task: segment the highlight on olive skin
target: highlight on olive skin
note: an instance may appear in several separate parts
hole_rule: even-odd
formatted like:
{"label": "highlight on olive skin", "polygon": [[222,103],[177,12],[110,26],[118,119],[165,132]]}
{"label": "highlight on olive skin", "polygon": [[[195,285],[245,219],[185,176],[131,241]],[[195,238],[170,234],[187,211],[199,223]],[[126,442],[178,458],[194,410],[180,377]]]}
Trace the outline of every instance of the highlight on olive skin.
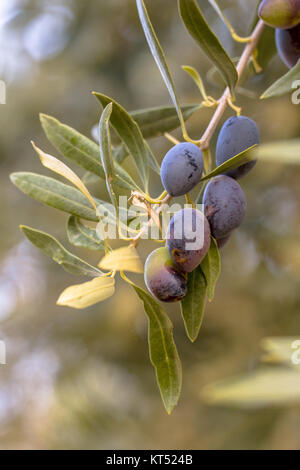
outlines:
{"label": "highlight on olive skin", "polygon": [[159,300],[165,302],[176,302],[182,300],[187,293],[187,277],[172,260],[166,247],[161,247],[152,252],[148,257],[145,264],[145,283],[150,293]]}
{"label": "highlight on olive skin", "polygon": [[204,208],[205,206],[204,212],[209,222],[212,235],[218,240],[228,237],[232,232],[234,230],[239,227],[243,220],[246,212],[246,199],[243,191],[237,181],[232,178],[225,175],[221,175],[212,179],[208,184],[205,190],[203,198]]}
{"label": "highlight on olive skin", "polygon": [[258,13],[261,19],[267,24],[272,27],[280,29],[288,29],[292,28],[300,23],[300,0],[263,0],[259,7]]}
{"label": "highlight on olive skin", "polygon": [[297,63],[300,58],[300,23],[297,26],[291,29],[284,30],[278,29],[276,31],[276,43],[278,52],[283,62],[290,68],[294,67]]}
{"label": "highlight on olive skin", "polygon": [[162,183],[166,191],[173,197],[185,195],[194,188],[199,182],[202,176],[204,166],[203,161],[203,155],[200,149],[194,144],[186,142],[176,145],[167,152],[162,162],[161,169],[161,177]]}
{"label": "highlight on olive skin", "polygon": [[[254,145],[259,145],[260,141],[260,136],[258,128],[255,122],[250,118],[243,116],[235,116],[230,118],[224,123],[218,136],[216,152],[216,162],[218,166],[250,147]],[[236,179],[240,178],[248,173],[253,168],[257,161],[251,161],[225,173],[228,176],[230,176]]]}
{"label": "highlight on olive skin", "polygon": [[199,265],[206,255],[210,246],[211,235],[208,221],[204,214],[198,210],[190,208],[185,208],[175,213],[170,222],[167,233],[167,246],[171,257],[181,270],[191,273]]}

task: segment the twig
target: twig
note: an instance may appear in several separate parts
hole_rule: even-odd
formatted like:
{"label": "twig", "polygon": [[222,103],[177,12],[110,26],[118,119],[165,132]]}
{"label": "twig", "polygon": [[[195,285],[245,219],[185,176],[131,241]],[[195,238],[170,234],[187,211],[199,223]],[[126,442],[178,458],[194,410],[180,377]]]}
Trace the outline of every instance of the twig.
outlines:
{"label": "twig", "polygon": [[[210,141],[226,109],[231,96],[230,89],[227,87],[218,103],[219,103],[215,112],[209,124],[200,141],[200,146],[203,151],[208,150]],[[238,79],[237,86],[246,68],[249,61],[253,55],[264,29],[265,25],[263,21],[259,20],[251,36],[251,37],[244,50],[237,65]],[[153,222],[153,216],[151,218],[130,244],[135,247],[146,232],[148,228]],[[168,203],[172,198],[172,196],[168,195],[160,201],[158,209],[155,212],[158,216],[162,210],[164,204]]]}
{"label": "twig", "polygon": [[[148,228],[153,222],[153,216],[152,216],[149,221],[145,224],[139,233],[133,240],[130,245],[136,247],[140,240],[146,232]],[[160,203],[159,207],[158,208],[155,212],[156,216],[159,216],[160,212],[163,210],[163,206],[169,202],[172,198],[172,196],[168,194]]]}
{"label": "twig", "polygon": [[[208,149],[210,141],[226,109],[228,102],[228,100],[231,96],[230,89],[227,87],[224,93],[219,101],[219,104],[209,124],[200,141],[201,143],[201,149]],[[238,79],[238,84],[246,68],[248,63],[252,56],[258,44],[260,38],[263,32],[265,25],[263,21],[259,20],[256,27],[253,32],[251,37],[251,41],[248,42],[240,59],[237,65]]]}

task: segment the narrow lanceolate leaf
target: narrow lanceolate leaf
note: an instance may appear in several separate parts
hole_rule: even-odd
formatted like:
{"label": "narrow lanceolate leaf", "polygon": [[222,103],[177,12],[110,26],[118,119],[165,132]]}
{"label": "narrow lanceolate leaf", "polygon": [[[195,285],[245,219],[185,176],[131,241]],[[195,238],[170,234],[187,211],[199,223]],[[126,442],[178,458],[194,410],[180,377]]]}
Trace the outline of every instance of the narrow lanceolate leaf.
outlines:
{"label": "narrow lanceolate leaf", "polygon": [[93,93],[105,109],[108,104],[112,103],[113,107],[112,112],[110,117],[110,121],[119,136],[126,146],[129,152],[133,157],[145,188],[147,187],[148,181],[148,176],[149,154],[142,134],[138,125],[126,110],[118,103],[111,98],[99,93]]}
{"label": "narrow lanceolate leaf", "polygon": [[181,302],[181,311],[185,326],[188,337],[193,342],[197,339],[202,322],[204,312],[207,286],[206,285],[206,280],[200,266],[188,275],[188,284],[187,282],[188,291],[187,295]]}
{"label": "narrow lanceolate leaf", "polygon": [[[175,107],[171,106],[163,106],[161,107],[156,107],[136,110],[129,113],[138,125],[145,139],[148,139],[161,136],[166,132],[170,132],[180,127],[180,123],[177,112]],[[196,104],[192,105],[186,105],[181,107],[183,118],[186,121],[197,111],[202,107],[201,104]],[[93,136],[99,143],[98,130],[98,124],[93,129]],[[111,142],[115,143],[114,138]]]}
{"label": "narrow lanceolate leaf", "polygon": [[269,98],[277,96],[281,96],[287,93],[292,93],[294,89],[299,87],[300,65],[300,59],[297,64],[283,76],[278,80],[262,94],[261,99]]}
{"label": "narrow lanceolate leaf", "polygon": [[[53,117],[42,114],[41,113],[40,118],[42,126],[49,140],[52,144],[64,157],[69,159],[82,167],[88,171],[104,179],[105,179],[105,174],[100,160],[99,147],[95,142],[68,126],[62,123]],[[123,188],[130,189],[134,188],[138,190],[140,189],[130,176],[120,165],[116,164],[117,185]]]}
{"label": "narrow lanceolate leaf", "polygon": [[295,367],[299,369],[300,349],[300,340],[299,336],[297,337],[266,337],[261,340],[261,347],[264,352],[264,354],[261,361],[274,364],[285,364],[291,367]]}
{"label": "narrow lanceolate leaf", "polygon": [[293,139],[295,140],[279,141],[275,141],[271,143],[264,144],[258,148],[258,158],[263,161],[276,162],[286,164],[300,164],[300,139]]}
{"label": "narrow lanceolate leaf", "polygon": [[237,83],[238,75],[234,64],[222,46],[219,40],[210,28],[203,15],[196,1],[197,0],[178,0],[179,8],[182,19],[189,33],[216,67],[233,94],[234,94],[234,89]]}
{"label": "narrow lanceolate leaf", "polygon": [[152,25],[147,11],[143,0],[136,0],[137,7],[140,20],[147,42],[153,57],[159,69],[166,86],[168,90],[173,103],[177,112],[178,117],[181,125],[185,122],[184,121],[178,98],[176,92],[174,82],[169,69],[163,50],[159,42],[156,34]]}
{"label": "narrow lanceolate leaf", "polygon": [[182,66],[182,69],[187,73],[188,73],[198,87],[203,99],[206,100],[207,98],[207,96],[204,84],[198,72],[194,67],[188,66]]}
{"label": "narrow lanceolate leaf", "polygon": [[[139,125],[145,139],[161,136],[166,132],[170,132],[180,127],[180,123],[176,109],[177,108],[170,106],[172,107],[157,107],[135,111],[131,113],[132,116]],[[187,121],[195,112],[201,108],[201,104],[196,104],[194,105],[186,105],[181,107],[181,109],[184,121]]]}
{"label": "narrow lanceolate leaf", "polygon": [[145,139],[144,142],[147,149],[148,153],[149,166],[159,175],[160,175],[160,167],[149,145],[147,141]]}
{"label": "narrow lanceolate leaf", "polygon": [[126,246],[116,250],[111,251],[107,255],[103,257],[99,264],[100,268],[109,270],[114,271],[128,271],[136,273],[143,273],[143,266],[137,251],[134,247],[130,246]]}
{"label": "narrow lanceolate leaf", "polygon": [[111,142],[109,125],[109,121],[111,116],[113,103],[109,103],[105,108],[101,116],[99,125],[100,147],[100,154],[103,167],[105,172],[107,189],[109,193],[112,202],[117,211],[118,205],[117,197],[114,188],[114,184],[116,180],[115,167],[111,147]]}
{"label": "narrow lanceolate leaf", "polygon": [[221,272],[221,260],[219,250],[216,242],[214,238],[211,238],[211,243],[209,251],[204,259],[201,264],[201,268],[205,277],[207,285],[207,291],[208,299],[210,302],[213,300],[215,289],[215,287]]}
{"label": "narrow lanceolate leaf", "polygon": [[201,395],[208,404],[252,409],[256,407],[260,409],[265,406],[286,406],[300,403],[300,374],[298,369],[286,367],[264,367],[257,370],[219,381],[216,383],[206,386]]}
{"label": "narrow lanceolate leaf", "polygon": [[52,236],[44,232],[25,226],[20,226],[21,230],[31,243],[33,244],[48,256],[52,258],[54,261],[62,266],[64,270],[72,274],[79,275],[84,275],[94,277],[101,276],[102,272],[98,269],[90,265],[68,251]]}
{"label": "narrow lanceolate leaf", "polygon": [[67,228],[67,233],[70,243],[75,246],[82,247],[97,251],[104,251],[104,243],[98,236],[96,228],[89,227],[83,224],[77,217],[71,216],[68,221]]}
{"label": "narrow lanceolate leaf", "polygon": [[98,183],[99,185],[100,181],[100,177],[90,172],[86,172],[83,176],[82,180],[85,185],[88,185]]}
{"label": "narrow lanceolate leaf", "polygon": [[200,180],[203,181],[207,180],[224,173],[229,170],[231,170],[251,161],[255,160],[257,157],[257,153],[258,145],[253,145],[255,146],[250,147],[244,151],[233,157],[207,174]]}
{"label": "narrow lanceolate leaf", "polygon": [[137,294],[143,303],[145,311],[148,317],[149,326],[148,335],[150,358],[153,365],[156,371],[156,375],[158,384],[164,405],[169,415],[177,404],[181,393],[182,377],[182,371],[181,364],[173,336],[173,327],[171,322],[164,310],[161,307],[147,292],[132,283],[132,285]]}
{"label": "narrow lanceolate leaf", "polygon": [[114,278],[108,277],[98,277],[90,281],[82,284],[70,286],[64,290],[57,301],[57,305],[71,307],[77,309],[83,309],[93,305],[106,299],[110,297],[114,294],[115,290],[115,282]]}
{"label": "narrow lanceolate leaf", "polygon": [[12,173],[10,177],[12,182],[24,193],[36,200],[47,205],[84,219],[97,222],[99,219],[94,209],[84,195],[79,190],[47,176],[26,172]]}
{"label": "narrow lanceolate leaf", "polygon": [[32,142],[33,147],[39,156],[40,159],[43,166],[47,168],[65,178],[77,187],[82,194],[87,198],[96,211],[97,209],[96,205],[91,195],[86,187],[79,177],[66,165],[62,162],[56,158],[44,152],[40,149]]}

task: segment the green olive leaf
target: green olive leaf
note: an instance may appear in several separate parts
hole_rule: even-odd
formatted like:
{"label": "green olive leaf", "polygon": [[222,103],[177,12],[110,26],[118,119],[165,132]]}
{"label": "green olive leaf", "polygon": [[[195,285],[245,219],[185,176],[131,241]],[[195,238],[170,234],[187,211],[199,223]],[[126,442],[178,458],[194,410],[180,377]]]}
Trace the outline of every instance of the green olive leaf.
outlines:
{"label": "green olive leaf", "polygon": [[197,339],[200,329],[202,323],[205,305],[207,286],[205,277],[200,266],[198,266],[193,272],[188,275],[188,280],[187,284],[188,290],[187,294],[181,302],[181,311],[188,337],[193,342]]}
{"label": "green olive leaf", "polygon": [[262,94],[261,99],[271,98],[272,97],[281,96],[287,93],[292,93],[293,89],[299,88],[300,66],[300,60],[298,60],[298,63],[283,76],[278,80],[271,86]]}
{"label": "green olive leaf", "polygon": [[38,248],[45,254],[53,259],[57,263],[61,265],[65,271],[72,274],[79,275],[84,275],[92,277],[97,277],[103,274],[99,269],[90,265],[68,251],[52,236],[44,232],[25,226],[20,226],[20,228],[29,241]]}
{"label": "green olive leaf", "polygon": [[67,232],[68,238],[71,244],[78,247],[82,247],[97,251],[104,251],[104,243],[99,237],[96,229],[85,225],[80,221],[80,219],[74,216],[70,216],[67,225]]}
{"label": "green olive leaf", "polygon": [[147,42],[153,57],[158,67],[162,77],[169,92],[172,101],[175,107],[182,128],[184,128],[184,120],[183,116],[177,95],[175,88],[174,82],[172,77],[162,48],[152,25],[147,11],[143,0],[136,0],[137,7],[140,20]]}
{"label": "green olive leaf", "polygon": [[210,247],[206,256],[201,264],[201,268],[205,277],[207,285],[207,291],[208,299],[210,302],[213,300],[215,289],[215,287],[221,272],[221,260],[219,250],[216,241],[212,236]]}
{"label": "green olive leaf", "polygon": [[[133,111],[131,114],[140,127],[145,139],[162,136],[166,132],[170,132],[180,127],[180,123],[177,112],[175,107],[170,106],[168,107],[157,107]],[[182,114],[185,122],[197,111],[202,107],[200,103],[193,105],[186,105],[181,107]]]}
{"label": "green olive leaf", "polygon": [[84,219],[94,221],[98,221],[99,219],[90,203],[82,193],[77,189],[61,182],[55,179],[38,174],[27,172],[17,172],[10,175],[12,183],[18,187],[21,191],[36,200],[47,205]]}
{"label": "green olive leaf", "polygon": [[138,296],[143,303],[146,315],[147,313],[149,327],[148,332],[148,337],[151,362],[156,370],[156,375],[158,384],[163,402],[168,414],[172,413],[173,408],[177,405],[181,391],[182,381],[182,371],[181,364],[173,336],[173,326],[168,316],[159,304],[144,290],[130,282]]}
{"label": "green olive leaf", "polygon": [[197,0],[178,0],[180,14],[186,28],[195,41],[196,41],[203,51],[218,69],[225,82],[231,91],[232,95],[234,95],[234,90],[238,80],[238,76],[236,68],[234,64],[221,44],[217,37],[210,28],[203,15],[196,1]]}
{"label": "green olive leaf", "polygon": [[109,195],[114,206],[117,212],[118,208],[118,200],[115,192],[114,185],[116,181],[115,169],[115,165],[112,153],[111,144],[110,131],[109,126],[109,122],[112,112],[113,106],[110,102],[105,108],[101,116],[99,125],[100,147],[100,154],[103,167],[105,172],[106,178],[106,183]]}
{"label": "green olive leaf", "polygon": [[145,189],[148,185],[149,171],[148,173],[149,163],[149,151],[145,143],[143,136],[139,127],[132,117],[130,115],[121,105],[111,98],[100,93],[93,92],[94,96],[98,99],[104,108],[111,102],[113,106],[110,118],[110,122],[126,146],[129,153],[133,157]]}
{"label": "green olive leaf", "polygon": [[200,181],[202,182],[224,173],[228,171],[236,168],[244,164],[254,160],[257,158],[257,153],[258,145],[256,144],[228,160],[204,176]]}
{"label": "green olive leaf", "polygon": [[[104,179],[105,179],[105,173],[100,158],[99,147],[95,142],[81,134],[74,129],[64,124],[63,124],[53,117],[42,114],[40,116],[41,123],[47,137],[54,147],[66,158],[71,160],[88,171]],[[129,190],[133,189],[140,190],[139,186],[134,181],[128,173],[116,162],[116,168],[117,182],[118,186]]]}
{"label": "green olive leaf", "polygon": [[[145,139],[149,139],[161,136],[166,132],[170,132],[180,127],[180,123],[176,109],[174,106],[161,106],[159,107],[155,107],[137,110],[130,112],[129,113],[138,125]],[[183,118],[186,121],[197,111],[203,106],[200,104],[193,104],[189,105],[185,105],[181,107]],[[119,144],[120,140],[112,137],[112,144]],[[99,141],[98,132],[98,124],[97,127],[97,135],[95,131],[92,132],[98,142]]]}

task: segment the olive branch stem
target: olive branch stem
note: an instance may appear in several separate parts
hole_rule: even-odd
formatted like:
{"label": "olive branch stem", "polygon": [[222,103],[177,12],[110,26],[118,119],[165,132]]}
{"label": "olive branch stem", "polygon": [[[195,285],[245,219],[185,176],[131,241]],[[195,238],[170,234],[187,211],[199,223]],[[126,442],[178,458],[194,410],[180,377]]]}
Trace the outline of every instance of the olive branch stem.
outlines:
{"label": "olive branch stem", "polygon": [[[228,105],[228,101],[231,97],[230,89],[227,87],[219,101],[217,108],[209,124],[200,141],[200,148],[203,150],[208,149],[210,141]],[[237,86],[247,66],[249,61],[253,55],[258,44],[265,27],[264,21],[259,20],[251,36],[251,38],[247,44],[243,52],[237,65],[238,79]]]}
{"label": "olive branch stem", "polygon": [[[230,89],[227,87],[224,92],[218,103],[217,108],[207,128],[199,142],[200,147],[204,152],[208,152],[211,139],[228,105],[232,105]],[[253,56],[265,27],[264,21],[259,20],[253,32],[246,45],[238,63],[237,66],[238,79],[237,86],[249,62]],[[152,215],[148,222],[143,227],[137,235],[131,242],[131,246],[136,247],[148,228],[155,221]],[[159,203],[159,207],[154,212],[157,218],[162,211],[164,205],[168,203],[173,198],[168,193]]]}

